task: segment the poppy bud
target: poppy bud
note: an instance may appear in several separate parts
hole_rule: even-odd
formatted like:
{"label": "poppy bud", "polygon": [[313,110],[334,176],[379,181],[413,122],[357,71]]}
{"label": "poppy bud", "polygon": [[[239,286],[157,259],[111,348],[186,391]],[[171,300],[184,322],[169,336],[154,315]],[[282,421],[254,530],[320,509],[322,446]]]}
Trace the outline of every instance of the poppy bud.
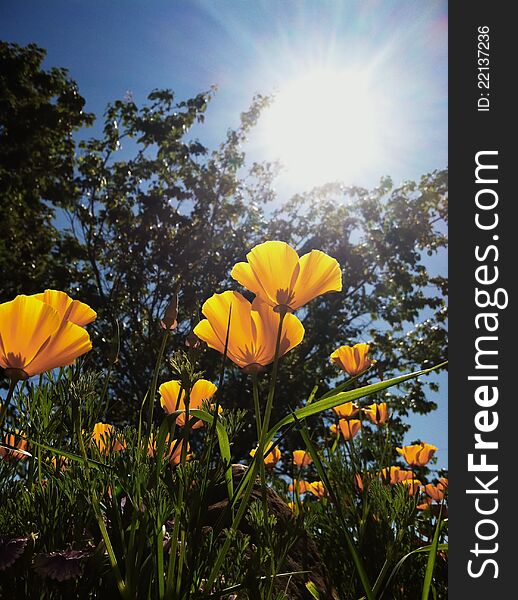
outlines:
{"label": "poppy bud", "polygon": [[161,321],[162,328],[170,330],[174,330],[177,326],[178,308],[178,296],[176,293],[173,297],[166,310],[163,318]]}

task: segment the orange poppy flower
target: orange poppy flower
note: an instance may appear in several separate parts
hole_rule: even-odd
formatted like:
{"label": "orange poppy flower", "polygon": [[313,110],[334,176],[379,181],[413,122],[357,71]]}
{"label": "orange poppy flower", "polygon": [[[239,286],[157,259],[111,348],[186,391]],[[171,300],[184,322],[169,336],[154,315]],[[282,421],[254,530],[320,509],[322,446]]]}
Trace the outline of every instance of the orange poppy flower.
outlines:
{"label": "orange poppy flower", "polygon": [[358,473],[357,472],[354,476],[354,482],[357,489],[361,492],[365,491],[364,490],[363,480],[361,475]]}
{"label": "orange poppy flower", "polygon": [[[159,389],[161,405],[168,415],[178,410],[186,411],[185,402],[185,392],[181,388],[181,382],[177,380],[172,380],[162,384]],[[201,409],[204,401],[210,400],[214,395],[217,390],[217,386],[207,380],[199,379],[193,386],[190,393],[189,404],[189,409]],[[176,422],[179,426],[184,427],[186,420],[185,412],[177,417]],[[203,421],[199,420],[193,424],[192,429],[197,429],[203,426]]]}
{"label": "orange poppy flower", "polygon": [[313,462],[310,454],[303,450],[294,450],[293,453],[293,461],[296,466],[300,467],[304,467],[309,465]]}
{"label": "orange poppy flower", "polygon": [[424,510],[422,511],[429,509],[432,503],[432,502],[431,498],[427,497],[425,497],[420,504],[419,503],[416,507],[417,510]]}
{"label": "orange poppy flower", "polygon": [[369,344],[363,343],[358,343],[351,347],[345,345],[340,347],[333,352],[330,357],[331,362],[337,365],[351,377],[357,376],[369,368],[375,361],[368,358]]}
{"label": "orange poppy flower", "polygon": [[356,417],[360,409],[357,405],[352,402],[346,402],[346,403],[333,407],[333,410],[339,419],[350,419]]}
{"label": "orange poppy flower", "polygon": [[405,479],[400,482],[400,484],[404,485],[407,489],[410,496],[412,496],[416,494],[419,490],[421,486],[421,482],[417,479],[409,478],[410,479]]}
{"label": "orange poppy flower", "polygon": [[404,470],[397,466],[392,466],[388,468],[383,468],[380,473],[382,479],[387,480],[392,485],[394,485],[408,479],[413,479],[414,475],[412,471]]}
{"label": "orange poppy flower", "polygon": [[357,435],[360,430],[361,426],[361,421],[356,419],[352,419],[348,420],[344,419],[339,419],[339,426],[344,440],[348,441],[352,439]]}
{"label": "orange poppy flower", "polygon": [[[179,464],[181,460],[181,455],[183,444],[183,440],[178,441],[175,439],[171,441],[168,435],[165,442],[165,450],[170,463],[175,466]],[[156,457],[156,442],[152,433],[149,438],[147,455],[150,457]],[[187,443],[187,449],[186,460],[191,459],[190,449],[190,445]]]}
{"label": "orange poppy flower", "polygon": [[[6,446],[0,444],[0,458],[11,460],[22,460],[26,459],[30,456],[27,451],[27,440],[9,433],[4,439],[4,443]],[[10,448],[16,448],[16,450]]]}
{"label": "orange poppy flower", "polygon": [[322,481],[316,481],[309,483],[309,487],[308,491],[309,491],[313,494],[319,498],[323,498],[326,494],[326,490],[324,485]]}
{"label": "orange poppy flower", "polygon": [[7,376],[13,379],[25,379],[52,369],[72,364],[76,358],[89,351],[92,347],[89,335],[82,327],[69,321],[63,320],[58,311],[50,305],[34,297],[19,295],[12,301],[0,304],[0,366],[6,369]]}
{"label": "orange poppy flower", "polygon": [[289,492],[293,492],[297,490],[299,494],[303,494],[309,491],[310,484],[307,481],[294,479],[293,483],[289,484],[288,488]]}
{"label": "orange poppy flower", "polygon": [[445,488],[439,483],[437,486],[430,484],[425,485],[423,489],[427,496],[429,496],[433,500],[439,502],[443,500],[445,495]]}
{"label": "orange poppy flower", "polygon": [[[281,452],[278,446],[276,446],[269,452],[270,448],[274,445],[271,442],[267,447],[265,453],[268,452],[264,459],[264,464],[269,468],[273,468],[281,458]],[[250,456],[254,457],[257,451],[257,447],[250,450]]]}
{"label": "orange poppy flower", "polygon": [[86,304],[69,297],[65,292],[47,289],[44,293],[40,293],[29,296],[44,302],[54,308],[58,313],[62,320],[69,321],[75,324],[83,327],[96,319],[97,313]]}
{"label": "orange poppy flower", "polygon": [[[221,294],[215,294],[204,303],[202,311],[207,318],[198,323],[194,330],[195,335],[204,341],[212,348],[224,353],[230,314],[230,328],[228,339],[227,355],[235,364],[249,372],[256,371],[273,362],[279,325],[279,317],[271,307],[257,298],[251,303],[238,292],[227,291]],[[304,334],[302,323],[293,315],[285,315],[282,327],[280,346],[280,357],[286,353],[302,341]]]}
{"label": "orange poppy flower", "polygon": [[448,478],[442,477],[438,480],[437,488],[438,487],[439,487],[443,489],[445,492],[448,488]]}
{"label": "orange poppy flower", "polygon": [[115,437],[115,428],[110,424],[99,422],[94,425],[92,436],[92,440],[99,450],[100,454],[105,454],[109,452],[116,452],[124,449],[124,445]]}
{"label": "orange poppy flower", "polygon": [[434,454],[438,449],[433,445],[425,443],[421,443],[415,445],[405,446],[402,448],[396,448],[397,452],[402,455],[408,464],[412,466],[424,466],[430,461]]}
{"label": "orange poppy flower", "polygon": [[389,415],[386,403],[375,403],[362,409],[364,413],[375,425],[380,426],[388,421]]}
{"label": "orange poppy flower", "polygon": [[302,307],[308,302],[318,296],[329,292],[342,290],[342,275],[340,267],[337,261],[321,251],[314,250],[299,258],[297,252],[286,243],[279,241],[268,241],[254,247],[247,255],[247,262],[237,263],[232,270],[231,276],[242,285],[256,295],[278,312],[292,312]]}

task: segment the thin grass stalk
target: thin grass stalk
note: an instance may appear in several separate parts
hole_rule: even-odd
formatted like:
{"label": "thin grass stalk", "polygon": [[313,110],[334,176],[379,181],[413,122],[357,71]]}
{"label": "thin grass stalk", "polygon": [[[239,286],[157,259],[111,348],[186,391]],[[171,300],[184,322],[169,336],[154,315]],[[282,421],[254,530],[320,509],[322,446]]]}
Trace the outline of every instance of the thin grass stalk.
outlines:
{"label": "thin grass stalk", "polygon": [[149,392],[149,402],[148,425],[147,438],[148,441],[152,430],[154,405],[159,372],[161,363],[170,331],[169,329],[165,329],[164,332],[153,375],[152,382]]}
{"label": "thin grass stalk", "polygon": [[316,467],[319,475],[323,483],[330,495],[331,499],[337,510],[338,515],[342,525],[346,541],[348,547],[356,569],[368,600],[376,600],[361,558],[357,550],[353,540],[348,530],[342,508],[334,489],[331,484],[318,454],[307,433],[307,428],[303,427],[300,432]]}
{"label": "thin grass stalk", "polygon": [[[99,502],[95,489],[91,487],[90,491],[91,500],[96,518],[108,555],[113,574],[115,578],[118,590],[122,598],[126,600],[130,598],[127,587],[122,577],[109,535],[100,511]],[[90,470],[89,463],[81,431],[79,408],[76,400],[73,400],[72,405],[73,422],[81,454],[83,458],[83,463],[85,467],[88,483],[91,486]]]}
{"label": "thin grass stalk", "polygon": [[435,531],[433,539],[428,557],[422,593],[421,600],[428,600],[430,591],[432,584],[433,574],[436,560],[442,521],[443,502],[441,502],[440,508]]}

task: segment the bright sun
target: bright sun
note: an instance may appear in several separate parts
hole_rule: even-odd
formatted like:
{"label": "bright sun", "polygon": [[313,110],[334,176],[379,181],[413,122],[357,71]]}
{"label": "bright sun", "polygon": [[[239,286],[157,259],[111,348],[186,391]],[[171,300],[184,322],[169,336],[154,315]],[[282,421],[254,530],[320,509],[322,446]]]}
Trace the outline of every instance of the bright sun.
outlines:
{"label": "bright sun", "polygon": [[387,151],[387,142],[395,124],[387,110],[387,105],[381,92],[365,73],[355,70],[320,69],[310,72],[286,85],[276,96],[274,102],[264,115],[263,134],[268,156],[280,160],[285,170],[284,175],[291,181],[304,186],[311,186],[339,180],[348,183],[358,183],[362,176],[374,169],[385,170],[383,164]]}

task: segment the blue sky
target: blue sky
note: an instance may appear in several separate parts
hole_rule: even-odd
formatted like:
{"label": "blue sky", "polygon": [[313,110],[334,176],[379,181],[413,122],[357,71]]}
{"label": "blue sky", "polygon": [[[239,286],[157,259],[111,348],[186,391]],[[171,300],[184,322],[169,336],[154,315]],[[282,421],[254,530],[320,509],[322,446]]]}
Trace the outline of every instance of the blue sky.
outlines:
{"label": "blue sky", "polygon": [[[376,122],[384,144],[376,160],[368,161],[355,171],[355,180],[344,170],[345,183],[374,186],[382,175],[390,174],[396,183],[447,165],[447,2],[428,0],[116,0],[2,0],[0,7],[0,38],[22,44],[34,42],[48,50],[46,65],[67,67],[87,102],[87,110],[101,115],[107,103],[131,91],[138,103],[154,88],[172,88],[181,100],[218,84],[218,92],[208,109],[206,123],[196,134],[209,146],[221,141],[227,129],[238,124],[239,113],[249,106],[254,93],[281,93],[292,83],[319,69],[369,75],[369,114],[353,115],[361,122]],[[436,399],[441,408],[431,416],[414,418],[410,437],[437,443],[441,466],[447,463],[446,386]],[[312,99],[311,112],[301,119],[301,128],[309,129],[329,114],[342,115],[349,95],[346,91],[326,100]],[[262,123],[251,136],[247,150],[253,160],[271,158],[283,140],[277,139],[268,145],[268,130]],[[283,176],[276,187],[282,200],[305,185],[295,177]],[[339,148],[346,150],[346,139]],[[442,256],[439,267],[446,267]]]}

